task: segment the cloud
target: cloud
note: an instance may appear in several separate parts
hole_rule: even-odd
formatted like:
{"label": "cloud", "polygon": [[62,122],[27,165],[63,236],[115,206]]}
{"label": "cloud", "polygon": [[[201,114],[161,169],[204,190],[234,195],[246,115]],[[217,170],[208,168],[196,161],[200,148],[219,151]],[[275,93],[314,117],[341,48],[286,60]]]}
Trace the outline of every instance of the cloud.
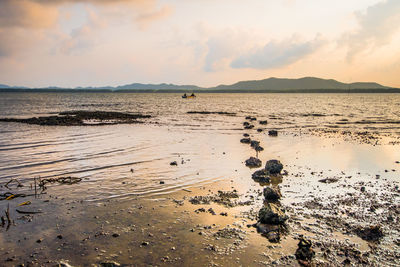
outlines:
{"label": "cloud", "polygon": [[341,44],[348,47],[347,56],[348,61],[352,61],[356,55],[368,49],[384,45],[390,43],[393,35],[399,31],[400,27],[400,0],[386,0],[372,6],[368,7],[364,13],[360,12],[355,13],[359,28],[354,31],[345,33],[339,42]]}
{"label": "cloud", "polygon": [[172,13],[172,9],[168,6],[164,6],[160,8],[160,9],[148,12],[142,13],[135,17],[135,21],[139,23],[140,28],[143,29],[147,27],[152,22],[163,18],[168,16]]}
{"label": "cloud", "polygon": [[46,28],[52,26],[56,21],[58,17],[58,10],[51,6],[45,6],[33,1],[25,0],[0,0],[0,28],[13,27],[36,28]]}
{"label": "cloud", "polygon": [[257,48],[234,59],[231,63],[231,68],[245,68],[264,69],[277,68],[289,65],[300,60],[306,56],[315,52],[324,42],[318,34],[315,39],[311,41],[303,42],[297,41],[295,37],[286,40],[278,41],[271,41],[261,48]]}

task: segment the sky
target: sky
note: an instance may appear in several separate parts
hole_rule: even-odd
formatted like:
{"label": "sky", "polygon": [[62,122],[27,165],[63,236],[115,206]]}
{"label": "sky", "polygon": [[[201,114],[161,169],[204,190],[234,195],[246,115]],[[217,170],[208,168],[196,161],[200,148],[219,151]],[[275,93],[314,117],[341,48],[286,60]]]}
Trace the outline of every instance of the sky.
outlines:
{"label": "sky", "polygon": [[387,86],[400,87],[400,0],[394,0],[228,0],[47,0],[0,0],[0,83],[15,86],[42,87],[53,86],[67,87],[88,86],[114,86],[135,83],[159,83],[192,84],[208,87],[224,84],[230,84],[243,80],[257,80],[271,77],[298,78],[310,76],[349,82],[377,82]]}

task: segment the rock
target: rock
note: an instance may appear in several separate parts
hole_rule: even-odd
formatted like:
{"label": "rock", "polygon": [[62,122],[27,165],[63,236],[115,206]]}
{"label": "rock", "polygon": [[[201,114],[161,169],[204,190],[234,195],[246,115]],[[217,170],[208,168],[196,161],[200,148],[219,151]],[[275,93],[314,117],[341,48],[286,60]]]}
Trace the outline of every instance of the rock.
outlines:
{"label": "rock", "polygon": [[243,127],[246,129],[250,129],[254,128],[254,125],[248,125]]}
{"label": "rock", "polygon": [[269,130],[268,133],[269,136],[278,136],[278,131],[274,130]]}
{"label": "rock", "polygon": [[298,244],[298,247],[295,253],[296,258],[299,262],[301,265],[310,266],[311,261],[312,259],[315,255],[315,253],[312,248],[312,243],[310,240],[304,239],[302,236]]}
{"label": "rock", "polygon": [[265,150],[264,149],[264,148],[260,146],[257,146],[253,148],[258,152]]}
{"label": "rock", "polygon": [[40,243],[44,240],[41,238],[39,239],[35,242]]}
{"label": "rock", "polygon": [[150,243],[146,241],[145,241],[141,243],[141,246],[148,246]]}
{"label": "rock", "polygon": [[261,223],[270,224],[284,224],[288,217],[277,205],[271,203],[267,203],[264,207],[260,209],[259,214],[259,220]]}
{"label": "rock", "polygon": [[260,142],[255,140],[251,140],[250,143],[251,147],[254,147],[252,148],[259,146]]}
{"label": "rock", "polygon": [[176,161],[174,161],[169,164],[172,166],[177,166],[178,165]]}
{"label": "rock", "polygon": [[260,128],[259,129],[258,127],[257,132],[262,132],[264,130]]}
{"label": "rock", "polygon": [[209,208],[208,211],[210,214],[215,215],[216,215],[215,211],[211,208]]}
{"label": "rock", "polygon": [[263,191],[263,194],[266,200],[271,201],[276,201],[280,199],[281,198],[281,194],[279,190],[279,188],[265,187]]}
{"label": "rock", "polygon": [[249,126],[250,124],[250,123],[246,121],[247,122],[243,122],[243,126]]}
{"label": "rock", "polygon": [[354,230],[355,234],[357,235],[364,240],[369,241],[374,241],[376,242],[380,240],[384,235],[382,230],[380,226],[378,225],[374,226],[364,227],[366,228],[359,227]]}
{"label": "rock", "polygon": [[260,123],[258,124],[265,125],[268,123],[267,120],[263,120],[258,122]]}
{"label": "rock", "polygon": [[260,167],[262,164],[261,160],[258,160],[260,159],[253,157],[251,157],[245,161],[246,166],[251,167]]}
{"label": "rock", "polygon": [[244,133],[243,136],[245,137],[249,137],[250,135],[246,133]]}
{"label": "rock", "polygon": [[60,235],[57,235],[58,240],[59,239],[63,239],[63,237],[60,233]]}
{"label": "rock", "polygon": [[239,141],[242,143],[249,144],[251,143],[251,139],[249,138],[243,138]]}
{"label": "rock", "polygon": [[280,173],[283,168],[283,167],[282,163],[278,160],[270,160],[266,162],[265,170],[270,174],[280,174]]}
{"label": "rock", "polygon": [[165,184],[165,182],[163,181],[158,182],[161,184]]}
{"label": "rock", "polygon": [[278,243],[280,240],[280,235],[279,231],[271,231],[266,234],[267,239],[272,243]]}
{"label": "rock", "polygon": [[113,233],[112,236],[113,237],[119,237],[121,235],[117,233]]}
{"label": "rock", "polygon": [[269,183],[270,181],[270,177],[269,177],[264,169],[260,169],[262,170],[258,170],[252,174],[252,177],[255,181],[265,183]]}
{"label": "rock", "polygon": [[328,183],[333,183],[338,181],[340,179],[334,178],[325,178],[323,179],[317,181],[319,182],[326,183],[330,184]]}

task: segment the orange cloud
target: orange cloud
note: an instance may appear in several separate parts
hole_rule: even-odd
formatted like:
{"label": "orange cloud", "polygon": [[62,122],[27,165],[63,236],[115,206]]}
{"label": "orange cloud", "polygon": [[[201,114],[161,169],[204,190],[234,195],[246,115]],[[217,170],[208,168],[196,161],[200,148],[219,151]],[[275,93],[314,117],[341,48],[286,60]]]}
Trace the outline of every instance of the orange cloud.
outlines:
{"label": "orange cloud", "polygon": [[57,20],[59,14],[57,8],[50,6],[42,5],[39,3],[33,1],[25,0],[13,1],[15,0],[2,0],[0,3],[0,27],[13,27],[36,28],[44,28],[52,26]]}

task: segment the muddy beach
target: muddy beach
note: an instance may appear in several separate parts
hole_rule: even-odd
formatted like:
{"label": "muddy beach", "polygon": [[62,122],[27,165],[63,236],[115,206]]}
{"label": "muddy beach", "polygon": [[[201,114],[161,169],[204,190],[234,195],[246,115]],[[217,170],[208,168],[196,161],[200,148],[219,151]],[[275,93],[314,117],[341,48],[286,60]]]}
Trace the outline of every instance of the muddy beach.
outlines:
{"label": "muddy beach", "polygon": [[[0,122],[3,131],[13,136],[14,143],[3,134],[1,139],[0,194],[0,216],[4,222],[0,229],[0,266],[177,266],[347,266],[396,266],[400,265],[399,188],[400,156],[396,124],[388,131],[385,123],[382,129],[367,130],[364,124],[360,128],[348,128],[347,124],[341,128],[328,127],[324,121],[329,116],[336,119],[328,125],[337,123],[336,116],[317,111],[309,113],[299,112],[297,123],[292,114],[280,114],[252,112],[235,109],[219,110],[198,108],[199,103],[193,103],[176,116],[153,113],[140,124],[118,124],[95,127],[27,125],[13,122]],[[23,142],[28,134],[34,137],[28,142]],[[138,108],[134,112],[149,114]],[[316,124],[309,130],[310,122]]]}

